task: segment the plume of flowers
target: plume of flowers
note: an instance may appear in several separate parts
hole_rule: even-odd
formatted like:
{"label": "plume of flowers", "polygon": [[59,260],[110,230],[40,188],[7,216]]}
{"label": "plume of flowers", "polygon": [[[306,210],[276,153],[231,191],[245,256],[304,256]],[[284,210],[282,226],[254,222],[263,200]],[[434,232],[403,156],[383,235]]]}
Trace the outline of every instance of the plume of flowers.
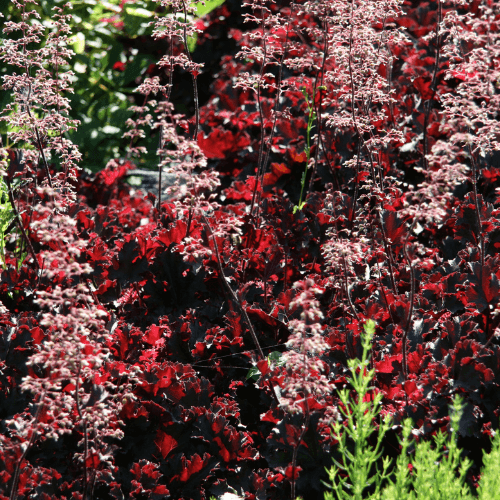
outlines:
{"label": "plume of flowers", "polygon": [[[474,13],[471,8],[461,14],[458,7],[463,8],[464,2],[452,2],[452,8],[445,14],[442,24],[442,36],[446,38],[443,49],[443,55],[449,60],[445,80],[456,79],[458,83],[453,92],[448,92],[440,96],[444,110],[443,114],[445,119],[442,128],[449,136],[446,142],[452,145],[459,144],[468,148],[469,155],[478,155],[482,157],[495,150],[500,150],[500,126],[499,122],[500,96],[499,90],[500,72],[500,28],[499,24],[500,6],[499,2],[481,2]],[[441,142],[435,145],[433,154],[440,156],[445,152],[450,161],[456,161],[461,153],[455,154]]]}
{"label": "plume of flowers", "polygon": [[290,305],[291,310],[301,309],[299,318],[290,321],[289,326],[293,333],[287,343],[288,350],[282,357],[283,364],[286,376],[280,402],[283,408],[292,412],[307,412],[308,398],[313,397],[320,398],[330,391],[328,380],[323,373],[324,366],[319,356],[328,349],[328,345],[324,339],[320,322],[324,318],[315,295],[323,291],[310,279],[295,283],[294,288],[298,293]]}
{"label": "plume of flowers", "polygon": [[22,381],[21,390],[31,392],[34,397],[32,411],[17,415],[7,423],[11,430],[11,435],[26,447],[36,441],[57,440],[65,434],[78,433],[80,451],[75,450],[75,456],[83,471],[82,488],[85,496],[94,483],[109,474],[113,459],[109,438],[119,439],[123,435],[118,416],[125,400],[132,398],[131,385],[135,372],[123,366],[115,366],[103,341],[108,332],[106,328],[107,313],[95,302],[84,277],[93,269],[81,259],[87,243],[80,238],[76,230],[76,221],[59,209],[61,194],[46,186],[37,192],[42,202],[35,207],[35,220],[32,224],[33,237],[44,248],[38,255],[44,266],[40,278],[42,286],[36,293],[35,301],[43,312],[38,325],[44,329],[44,338],[28,361],[29,373]]}
{"label": "plume of flowers", "polygon": [[[70,182],[76,179],[77,166],[80,156],[78,149],[67,137],[67,132],[76,129],[78,122],[69,117],[70,103],[64,93],[72,92],[71,81],[74,75],[70,70],[62,71],[73,53],[67,46],[68,36],[71,32],[68,25],[70,14],[64,14],[64,9],[70,9],[72,4],[66,4],[62,7],[55,6],[52,21],[52,27],[43,46],[39,48],[32,48],[34,44],[41,45],[47,28],[37,20],[41,16],[34,10],[27,10],[31,1],[13,0],[13,4],[21,11],[21,22],[6,21],[3,32],[9,36],[0,47],[0,60],[20,69],[20,74],[3,75],[3,89],[12,91],[14,101],[5,107],[0,119],[6,121],[12,130],[9,134],[9,140],[19,148],[24,148],[24,166],[27,170],[30,165],[36,168],[39,164],[45,171],[45,183],[56,189],[63,189],[68,199],[64,204],[74,199]],[[60,171],[52,177],[49,163],[51,159],[60,161]],[[12,35],[19,33],[19,38]]]}

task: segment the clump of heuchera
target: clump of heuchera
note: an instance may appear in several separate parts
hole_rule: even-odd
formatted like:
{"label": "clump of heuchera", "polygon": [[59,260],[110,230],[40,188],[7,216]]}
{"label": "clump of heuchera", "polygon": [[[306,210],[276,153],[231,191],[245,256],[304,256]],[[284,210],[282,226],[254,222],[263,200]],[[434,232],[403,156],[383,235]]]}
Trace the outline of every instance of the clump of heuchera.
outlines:
{"label": "clump of heuchera", "polygon": [[[71,72],[60,72],[71,52],[66,46],[69,32],[69,15],[64,15],[61,7],[55,7],[52,30],[42,48],[32,48],[40,44],[46,28],[38,22],[39,16],[35,10],[27,11],[29,0],[14,3],[21,11],[21,23],[5,22],[4,34],[20,33],[16,40],[6,40],[0,50],[0,60],[22,69],[19,74],[4,76],[3,89],[12,89],[14,102],[6,107],[2,118],[14,131],[9,134],[9,140],[23,151],[17,170],[9,168],[5,176],[10,197],[18,196],[15,212],[16,219],[37,269],[37,283],[33,290],[34,302],[41,310],[38,320],[37,335],[33,335],[33,353],[27,361],[28,375],[23,378],[19,389],[33,393],[32,405],[5,423],[11,433],[4,443],[18,459],[11,483],[11,493],[15,496],[24,459],[34,444],[72,434],[79,441],[73,455],[81,471],[83,498],[99,480],[112,478],[113,453],[109,440],[123,437],[119,415],[124,401],[132,397],[131,384],[136,376],[124,366],[113,363],[105,346],[107,314],[95,300],[87,281],[92,269],[84,259],[87,242],[81,239],[70,211],[75,195],[72,183],[76,178],[77,165],[80,155],[76,147],[65,137],[65,133],[77,125],[69,116],[69,100],[61,94],[70,91]],[[38,166],[46,173],[40,184],[37,178]],[[59,162],[55,173],[51,162]]]}
{"label": "clump of heuchera", "polygon": [[[83,489],[101,478],[103,474],[110,475],[109,468],[113,461],[109,438],[120,439],[123,434],[118,416],[125,401],[131,398],[131,381],[135,379],[135,373],[122,364],[118,366],[111,361],[104,340],[109,333],[106,327],[107,314],[94,300],[85,277],[93,270],[88,263],[82,262],[86,241],[79,238],[74,219],[58,209],[61,195],[48,187],[37,190],[42,201],[34,209],[34,221],[31,226],[32,236],[43,248],[38,257],[42,266],[40,285],[35,301],[42,311],[39,324],[43,331],[43,338],[28,361],[29,373],[22,381],[21,390],[33,392],[35,412],[18,415],[8,423],[12,435],[25,447],[36,440],[59,439],[62,435],[76,432],[80,438],[74,456],[83,468]],[[86,469],[92,463],[91,472]]]}

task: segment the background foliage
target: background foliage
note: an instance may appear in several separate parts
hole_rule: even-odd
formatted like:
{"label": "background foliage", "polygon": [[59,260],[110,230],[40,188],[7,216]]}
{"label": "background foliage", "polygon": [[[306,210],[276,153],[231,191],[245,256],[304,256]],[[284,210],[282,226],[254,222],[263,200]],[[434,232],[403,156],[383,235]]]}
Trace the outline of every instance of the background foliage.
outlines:
{"label": "background foliage", "polygon": [[[59,133],[67,123],[49,77],[40,72],[38,95],[51,99],[50,110],[30,119],[22,92],[32,75],[23,73],[23,51],[11,51],[22,70],[2,69],[18,103],[7,118],[25,121],[24,154],[10,146],[4,150],[2,200],[5,249],[0,278],[0,498],[165,498],[202,499],[232,491],[252,499],[322,498],[332,461],[346,465],[341,433],[349,423],[348,397],[359,408],[370,401],[381,402],[372,415],[366,444],[380,446],[377,462],[400,456],[403,424],[409,417],[420,442],[450,428],[450,406],[459,394],[465,406],[456,430],[457,449],[473,463],[465,479],[473,493],[500,414],[500,264],[500,172],[498,162],[500,143],[500,2],[399,2],[395,0],[240,2],[228,0],[199,21],[168,17],[173,4],[182,11],[182,0],[157,3],[75,3],[73,22],[84,36],[72,41],[77,53],[71,64],[82,78],[74,81],[73,112],[83,123],[78,133]],[[347,380],[364,351],[362,332],[368,320],[373,334],[369,367],[374,381],[360,402]],[[131,168],[158,168],[170,176],[168,190],[140,193],[126,182]],[[171,54],[166,38],[155,40],[145,25],[154,9],[168,35],[177,36],[194,23],[201,32],[185,41],[194,52],[186,52],[178,40]],[[126,142],[111,133],[128,125],[136,133],[144,125],[143,156],[132,158]],[[68,160],[70,135],[81,146],[87,171],[76,171]],[[35,144],[35,125],[51,132],[49,145]],[[147,119],[127,111],[130,104],[142,104],[148,94]],[[384,434],[379,432],[386,414],[392,415],[392,427]],[[419,461],[410,449],[399,463]],[[47,149],[55,160],[45,165],[40,156]],[[36,7],[47,18],[49,2]],[[174,62],[173,87],[169,87],[169,70]]]}
{"label": "background foliage", "polygon": [[[77,144],[83,156],[81,166],[95,172],[101,169],[112,159],[126,155],[127,140],[121,138],[127,119],[134,115],[128,108],[134,104],[142,105],[144,99],[135,91],[145,77],[161,74],[155,66],[165,51],[165,44],[153,41],[151,23],[156,15],[168,15],[168,10],[158,5],[154,0],[126,2],[119,0],[102,1],[92,0],[71,1],[72,11],[70,47],[76,52],[69,64],[76,77],[73,82],[74,94],[69,96],[71,104],[71,117],[80,121],[79,130],[69,134],[72,141]],[[190,47],[196,60],[209,60],[207,73],[202,80],[202,101],[208,98],[208,87],[213,80],[214,68],[218,63],[217,56],[221,49],[213,50],[213,43],[199,50],[197,39],[191,39]],[[181,74],[176,75],[173,99],[179,112],[192,114],[192,86],[189,75]],[[158,133],[144,141],[148,154],[141,158],[140,167],[147,169],[155,168]],[[49,26],[53,6],[65,4],[64,0],[45,0],[34,7],[41,16],[41,22]],[[5,17],[0,19],[0,30],[7,20],[19,20],[19,13],[9,0],[1,0],[0,8]],[[223,0],[212,0],[198,7],[197,16],[202,17],[221,4]],[[3,144],[8,148],[7,125],[2,121],[0,128]],[[2,92],[0,99],[1,110],[11,100],[8,92]],[[2,62],[0,66],[0,77],[12,70]]]}

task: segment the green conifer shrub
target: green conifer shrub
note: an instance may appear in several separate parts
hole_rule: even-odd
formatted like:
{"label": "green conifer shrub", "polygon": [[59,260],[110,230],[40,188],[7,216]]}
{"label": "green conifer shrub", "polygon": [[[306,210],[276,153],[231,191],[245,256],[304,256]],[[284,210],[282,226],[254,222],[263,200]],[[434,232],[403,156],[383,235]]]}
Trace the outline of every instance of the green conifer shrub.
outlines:
{"label": "green conifer shrub", "polygon": [[[400,454],[392,468],[390,459],[382,456],[381,445],[390,425],[390,416],[386,415],[378,428],[374,425],[380,412],[381,393],[375,394],[373,398],[369,397],[373,389],[370,385],[375,373],[373,369],[369,370],[371,342],[375,332],[375,321],[367,320],[362,337],[363,354],[361,359],[349,360],[349,368],[352,374],[350,380],[354,395],[347,388],[339,393],[343,405],[340,409],[346,420],[333,424],[333,435],[337,439],[342,458],[341,464],[334,460],[334,464],[328,471],[330,483],[326,485],[333,491],[325,491],[324,500],[394,500],[405,499],[448,500],[471,499],[475,496],[466,482],[466,475],[472,463],[467,457],[461,457],[461,451],[457,443],[457,431],[465,404],[459,394],[455,397],[450,418],[452,427],[449,435],[439,431],[432,441],[424,440],[415,444],[411,438],[413,427],[411,419],[407,419],[403,424]],[[491,453],[484,453],[483,464],[477,494],[481,500],[500,500],[500,437],[497,432],[493,439]],[[375,446],[368,444],[369,436],[376,432]]]}

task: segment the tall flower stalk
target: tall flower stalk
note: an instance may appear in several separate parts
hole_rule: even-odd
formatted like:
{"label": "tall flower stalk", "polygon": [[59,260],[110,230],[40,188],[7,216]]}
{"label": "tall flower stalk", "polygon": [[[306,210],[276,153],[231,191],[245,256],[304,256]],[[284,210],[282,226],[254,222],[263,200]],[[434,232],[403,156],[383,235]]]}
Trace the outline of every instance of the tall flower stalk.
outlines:
{"label": "tall flower stalk", "polygon": [[[31,226],[34,239],[44,248],[39,256],[44,265],[41,277],[41,288],[36,294],[36,302],[43,312],[39,325],[44,329],[43,340],[28,361],[30,371],[21,384],[21,390],[33,393],[35,414],[31,416],[27,413],[15,416],[8,424],[12,434],[25,449],[17,467],[22,467],[23,459],[36,441],[44,442],[50,439],[57,440],[66,434],[78,433],[80,451],[75,450],[74,458],[82,470],[82,494],[84,499],[89,497],[96,482],[105,479],[113,462],[112,449],[108,439],[120,439],[123,435],[118,416],[125,400],[132,398],[130,382],[134,377],[123,367],[118,369],[110,363],[108,350],[103,345],[103,339],[108,333],[104,324],[109,315],[95,303],[90,290],[83,278],[93,270],[88,264],[80,262],[87,243],[78,237],[75,220],[59,210],[61,194],[49,188],[40,188],[38,194],[42,201],[34,209],[36,221]],[[16,479],[11,487],[11,499],[16,496]]]}
{"label": "tall flower stalk", "polygon": [[304,420],[300,435],[294,446],[292,460],[291,498],[295,499],[295,473],[298,449],[308,429],[311,415],[311,405],[317,399],[321,400],[330,390],[328,380],[323,373],[324,367],[323,363],[319,358],[328,348],[328,344],[323,339],[320,321],[324,318],[315,295],[322,292],[320,288],[316,287],[313,280],[309,279],[302,282],[297,282],[294,286],[298,294],[290,304],[291,310],[301,310],[299,318],[290,321],[289,326],[293,333],[287,343],[288,351],[284,353],[281,360],[285,371],[285,376],[280,403],[282,408],[290,412],[303,414]]}
{"label": "tall flower stalk", "polygon": [[[72,91],[71,82],[74,73],[67,69],[67,62],[73,53],[67,46],[67,41],[70,31],[68,23],[70,15],[64,13],[64,9],[72,8],[70,4],[54,8],[51,28],[44,45],[39,48],[32,48],[34,43],[40,45],[43,40],[46,29],[44,25],[36,21],[41,16],[34,10],[28,10],[29,4],[34,2],[13,0],[14,5],[21,11],[21,21],[16,23],[11,21],[5,22],[4,33],[10,35],[17,33],[21,36],[17,39],[7,38],[0,48],[0,60],[19,69],[20,74],[4,75],[3,89],[12,91],[14,102],[6,106],[0,118],[8,123],[11,129],[9,133],[9,144],[24,149],[24,166],[27,170],[31,164],[35,169],[31,175],[36,176],[36,169],[39,165],[45,170],[45,182],[54,189],[64,190],[68,202],[73,200],[71,182],[76,180],[77,166],[80,156],[78,149],[67,137],[68,131],[77,129],[78,121],[69,118],[69,99],[63,95]],[[50,172],[49,163],[51,159],[60,160],[60,171],[54,175]]]}

